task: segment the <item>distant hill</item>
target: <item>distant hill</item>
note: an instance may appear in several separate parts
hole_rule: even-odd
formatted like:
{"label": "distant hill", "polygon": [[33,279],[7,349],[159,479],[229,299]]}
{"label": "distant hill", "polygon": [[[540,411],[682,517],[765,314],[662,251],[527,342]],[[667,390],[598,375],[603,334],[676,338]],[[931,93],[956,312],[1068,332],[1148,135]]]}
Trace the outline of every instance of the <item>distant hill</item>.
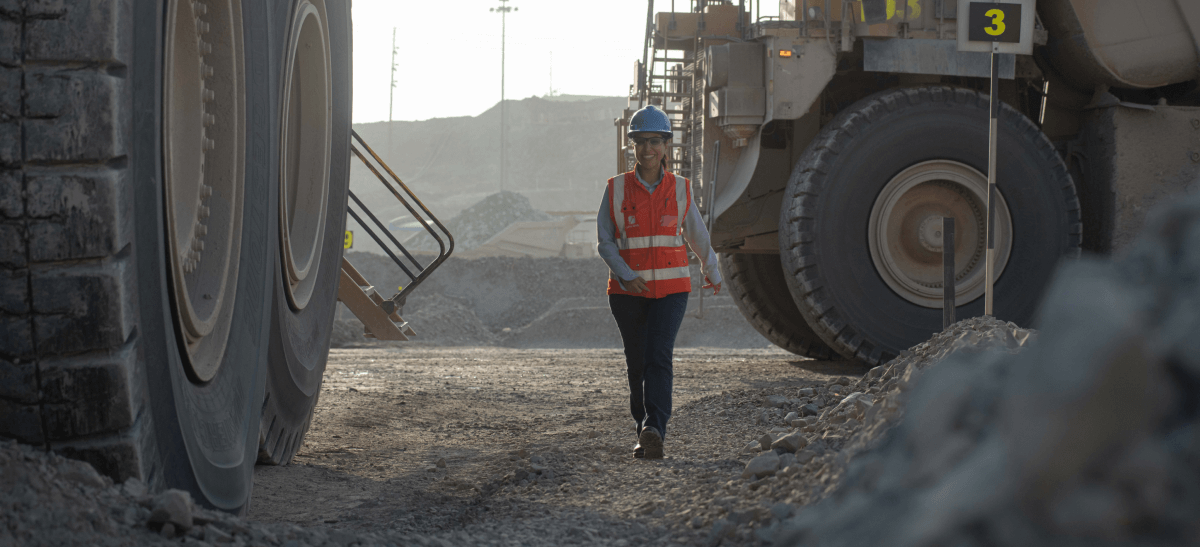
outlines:
{"label": "distant hill", "polygon": [[579,102],[608,98],[603,96],[559,94],[557,95],[552,95],[542,96],[541,99],[549,101],[570,102]]}
{"label": "distant hill", "polygon": [[[507,101],[508,137],[508,175],[505,190],[525,194],[534,208],[542,210],[591,210],[598,206],[606,179],[616,174],[615,128],[613,122],[627,105],[624,97],[558,96]],[[355,129],[440,218],[447,219],[500,189],[500,104],[477,116],[391,122],[390,131],[388,122],[355,124]],[[351,189],[371,206],[384,223],[406,213],[355,158],[351,170]],[[356,241],[355,249],[361,240],[367,249],[373,246],[364,237]]]}

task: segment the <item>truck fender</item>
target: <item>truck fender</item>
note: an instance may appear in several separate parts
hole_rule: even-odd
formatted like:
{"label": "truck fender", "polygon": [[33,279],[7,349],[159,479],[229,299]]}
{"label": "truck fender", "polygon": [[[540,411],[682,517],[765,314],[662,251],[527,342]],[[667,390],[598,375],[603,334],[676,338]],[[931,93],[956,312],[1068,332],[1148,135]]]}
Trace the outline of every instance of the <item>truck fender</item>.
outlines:
{"label": "truck fender", "polygon": [[[795,120],[809,112],[835,74],[837,67],[836,51],[827,43],[817,42],[794,46],[787,40],[775,38],[766,42],[767,53],[764,57],[766,68],[767,111],[764,125],[774,120]],[[742,148],[735,148],[733,138],[722,134],[721,156],[716,181],[715,211],[718,218],[741,198],[749,186],[759,162],[761,145],[761,126]],[[778,52],[781,47],[793,51],[792,57],[779,57]],[[706,153],[711,153],[712,142],[705,142]],[[711,171],[704,176],[712,177]]]}

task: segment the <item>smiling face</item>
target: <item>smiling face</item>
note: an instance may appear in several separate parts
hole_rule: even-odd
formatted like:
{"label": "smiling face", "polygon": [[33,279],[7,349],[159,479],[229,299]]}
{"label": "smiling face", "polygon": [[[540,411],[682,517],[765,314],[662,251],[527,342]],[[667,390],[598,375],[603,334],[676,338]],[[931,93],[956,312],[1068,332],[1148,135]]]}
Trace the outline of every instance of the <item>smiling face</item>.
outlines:
{"label": "smiling face", "polygon": [[639,169],[651,171],[657,171],[666,155],[669,139],[657,133],[649,132],[640,132],[634,134],[630,141],[634,147],[636,159]]}

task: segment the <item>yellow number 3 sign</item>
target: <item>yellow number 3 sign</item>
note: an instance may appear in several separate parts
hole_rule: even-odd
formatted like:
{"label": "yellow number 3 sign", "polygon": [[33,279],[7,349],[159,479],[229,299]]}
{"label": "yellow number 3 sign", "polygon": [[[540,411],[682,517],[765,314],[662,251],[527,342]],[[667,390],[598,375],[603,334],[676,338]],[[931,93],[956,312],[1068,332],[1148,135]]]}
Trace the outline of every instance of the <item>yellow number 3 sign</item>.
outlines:
{"label": "yellow number 3 sign", "polygon": [[985,12],[985,17],[992,17],[992,26],[988,27],[984,29],[987,34],[994,36],[1000,36],[1004,34],[1006,26],[1004,22],[1005,12],[999,9],[992,9]]}
{"label": "yellow number 3 sign", "polygon": [[1022,8],[1021,4],[982,2],[971,2],[969,12],[969,41],[987,42],[1020,43],[1020,24],[1022,13]]}

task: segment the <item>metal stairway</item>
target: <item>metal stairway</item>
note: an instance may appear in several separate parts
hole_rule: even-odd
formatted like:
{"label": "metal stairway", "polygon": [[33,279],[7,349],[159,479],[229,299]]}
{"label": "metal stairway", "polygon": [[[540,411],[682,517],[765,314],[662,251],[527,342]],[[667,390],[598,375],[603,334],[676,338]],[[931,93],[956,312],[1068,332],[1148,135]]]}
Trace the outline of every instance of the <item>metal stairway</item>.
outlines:
{"label": "metal stairway", "polygon": [[[703,159],[705,106],[703,41],[699,34],[688,40],[668,40],[660,29],[655,28],[652,10],[647,17],[643,60],[636,63],[637,83],[629,87],[629,105],[621,119],[615,121],[618,131],[618,172],[624,172],[633,169],[634,160],[624,133],[634,112],[648,104],[661,107],[672,121],[675,138],[671,146],[671,171],[692,181],[694,195],[701,210],[707,213],[709,193],[704,185],[706,173]],[[699,0],[691,3],[691,10],[699,16],[699,29],[705,29],[704,17],[706,1]],[[675,17],[673,11],[667,25],[674,31]]]}
{"label": "metal stairway", "polygon": [[[359,319],[365,327],[364,337],[385,340],[407,340],[416,333],[400,315],[408,295],[451,255],[454,248],[454,237],[411,190],[382,160],[357,132],[352,131],[351,150],[436,241],[439,247],[438,255],[426,265],[416,258],[395,238],[387,228],[353,192],[349,191],[348,213],[386,253],[410,281],[391,297],[386,299],[344,258],[342,263],[338,297]],[[371,223],[383,233],[382,237],[372,228]],[[397,252],[407,260],[402,262]],[[371,224],[365,222],[363,216],[370,220]]]}

